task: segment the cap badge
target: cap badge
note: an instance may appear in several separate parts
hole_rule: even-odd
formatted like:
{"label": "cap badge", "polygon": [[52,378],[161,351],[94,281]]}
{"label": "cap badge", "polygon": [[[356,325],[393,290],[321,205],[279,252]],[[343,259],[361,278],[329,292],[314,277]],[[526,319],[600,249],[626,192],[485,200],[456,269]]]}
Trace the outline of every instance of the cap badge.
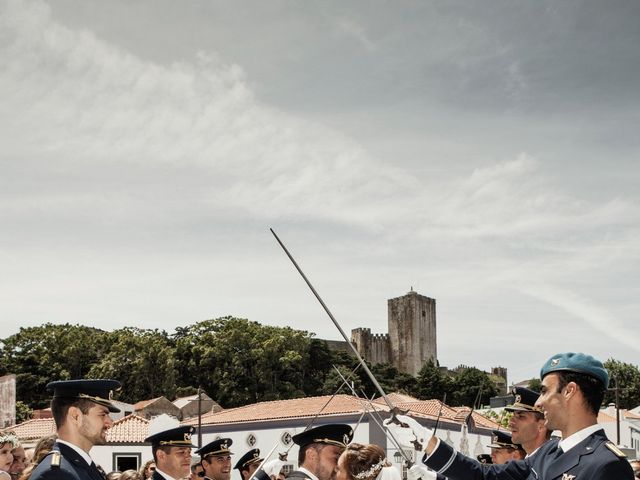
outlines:
{"label": "cap badge", "polygon": [[184,441],[186,442],[190,442],[192,437],[192,434],[190,433],[184,433]]}
{"label": "cap badge", "polygon": [[519,394],[515,396],[515,402],[517,403],[521,403],[521,394],[520,396]]}
{"label": "cap badge", "polygon": [[345,434],[343,437],[343,442],[346,446],[349,442],[349,435]]}
{"label": "cap badge", "polygon": [[551,366],[555,367],[556,366],[559,364],[560,360],[560,358],[556,358],[551,360]]}
{"label": "cap badge", "polygon": [[221,443],[221,448],[224,449],[228,449],[228,445],[225,441],[224,443]]}

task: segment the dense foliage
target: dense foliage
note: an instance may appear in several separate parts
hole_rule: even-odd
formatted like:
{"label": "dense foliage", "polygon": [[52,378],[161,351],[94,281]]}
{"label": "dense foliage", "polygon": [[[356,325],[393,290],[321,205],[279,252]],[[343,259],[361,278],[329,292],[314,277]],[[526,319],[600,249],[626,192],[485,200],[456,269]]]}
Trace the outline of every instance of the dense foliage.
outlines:
{"label": "dense foliage", "polygon": [[[261,401],[333,394],[337,391],[369,397],[379,396],[378,390],[352,355],[330,350],[326,342],[314,338],[312,333],[284,327],[265,326],[253,321],[232,317],[224,317],[177,328],[171,335],[164,331],[126,328],[110,332],[78,325],[56,325],[48,323],[37,327],[22,328],[19,332],[1,341],[0,358],[0,375],[11,373],[16,374],[20,419],[28,417],[31,409],[47,407],[50,395],[44,387],[51,380],[78,378],[114,378],[122,381],[123,387],[117,398],[128,403],[163,396],[172,400],[178,396],[192,394],[199,386],[222,406],[228,408]],[[387,364],[369,365],[370,369],[384,391],[405,393],[421,399],[442,399],[446,393],[446,403],[453,406],[478,406],[488,404],[489,398],[498,393],[488,374],[472,367],[459,368],[456,373],[447,371],[430,361],[426,363],[416,377],[401,372]],[[640,373],[637,367],[610,359],[606,364],[618,382],[620,405],[627,408],[640,404]],[[615,391],[607,394],[607,402],[613,400]],[[344,385],[343,378],[348,379],[349,385]]]}

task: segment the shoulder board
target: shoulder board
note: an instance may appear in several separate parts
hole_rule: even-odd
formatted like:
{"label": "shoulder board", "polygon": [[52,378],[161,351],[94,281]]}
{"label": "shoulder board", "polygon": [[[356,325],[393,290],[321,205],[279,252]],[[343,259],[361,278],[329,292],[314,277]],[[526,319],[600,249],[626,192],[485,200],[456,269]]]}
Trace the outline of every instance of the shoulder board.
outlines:
{"label": "shoulder board", "polygon": [[56,468],[60,467],[61,461],[61,453],[57,450],[51,450],[47,455],[51,457],[51,461],[50,463],[51,467],[55,467]]}
{"label": "shoulder board", "polygon": [[613,443],[609,441],[605,443],[605,446],[611,451],[619,458],[626,458],[626,454],[622,451]]}

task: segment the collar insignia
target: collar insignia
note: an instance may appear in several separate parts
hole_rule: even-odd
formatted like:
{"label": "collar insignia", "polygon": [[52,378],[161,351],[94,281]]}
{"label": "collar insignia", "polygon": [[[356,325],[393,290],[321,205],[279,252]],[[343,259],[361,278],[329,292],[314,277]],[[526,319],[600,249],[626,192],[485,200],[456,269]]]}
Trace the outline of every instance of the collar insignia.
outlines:
{"label": "collar insignia", "polygon": [[562,477],[562,480],[572,480],[576,478],[575,475],[571,475],[567,473],[564,473]]}

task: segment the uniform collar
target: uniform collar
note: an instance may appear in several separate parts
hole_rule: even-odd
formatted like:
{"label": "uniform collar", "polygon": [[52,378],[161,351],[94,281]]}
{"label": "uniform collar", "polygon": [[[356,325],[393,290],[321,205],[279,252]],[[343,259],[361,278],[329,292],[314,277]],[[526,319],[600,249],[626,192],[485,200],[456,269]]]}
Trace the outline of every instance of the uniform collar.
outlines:
{"label": "uniform collar", "polygon": [[318,477],[307,469],[303,467],[299,467],[299,469],[297,470],[301,471],[311,478],[311,480],[319,480]]}
{"label": "uniform collar", "polygon": [[157,469],[157,465],[156,468],[155,472],[162,476],[164,478],[168,480],[176,480],[175,478],[170,475],[165,472],[164,472],[158,468]]}
{"label": "uniform collar", "polygon": [[563,452],[566,452],[575,446],[579,443],[587,438],[594,433],[604,428],[600,424],[595,424],[590,426],[576,432],[565,439],[562,439],[559,443],[559,447],[562,448]]}
{"label": "uniform collar", "polygon": [[70,448],[71,448],[75,451],[86,461],[87,465],[91,465],[93,462],[89,454],[78,446],[70,442],[59,439],[57,439],[57,443],[62,444]]}

